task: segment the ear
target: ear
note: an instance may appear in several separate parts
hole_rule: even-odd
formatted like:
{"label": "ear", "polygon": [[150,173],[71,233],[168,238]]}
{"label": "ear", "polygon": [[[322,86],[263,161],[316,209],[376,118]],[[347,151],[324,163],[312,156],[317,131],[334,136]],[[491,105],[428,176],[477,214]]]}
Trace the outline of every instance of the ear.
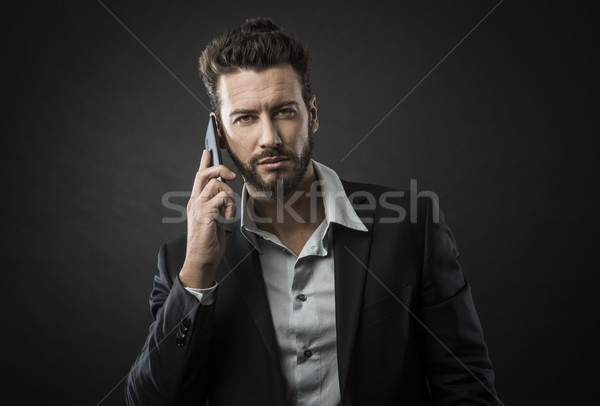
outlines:
{"label": "ear", "polygon": [[222,149],[226,149],[227,147],[227,142],[225,137],[222,132],[222,126],[219,120],[214,112],[211,112],[210,115],[213,115],[215,118],[217,130],[217,138],[219,143],[219,147]]}
{"label": "ear", "polygon": [[309,116],[309,125],[312,133],[314,133],[318,130],[319,126],[319,123],[317,111],[317,106],[316,97],[317,96],[313,95],[310,100],[309,103],[309,112],[308,110]]}
{"label": "ear", "polygon": [[222,134],[224,134],[224,130],[222,133],[222,127],[221,123],[217,120],[217,134],[220,148],[222,149],[226,149],[227,147],[227,140],[225,136]]}

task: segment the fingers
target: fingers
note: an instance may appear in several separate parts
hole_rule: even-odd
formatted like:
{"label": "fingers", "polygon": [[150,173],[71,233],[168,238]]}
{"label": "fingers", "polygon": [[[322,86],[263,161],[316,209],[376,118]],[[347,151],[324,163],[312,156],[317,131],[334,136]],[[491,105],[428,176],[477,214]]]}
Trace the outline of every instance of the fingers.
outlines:
{"label": "fingers", "polygon": [[236,206],[234,190],[223,182],[222,182],[213,177],[201,191],[199,195],[192,196],[188,204],[188,210],[192,210],[198,215],[205,218],[205,220],[212,221],[215,216],[223,216],[229,220],[234,219]]}
{"label": "fingers", "polygon": [[228,220],[232,220],[235,215],[235,201],[232,194],[228,194],[223,191],[220,192],[211,199],[211,203],[215,203],[215,208],[219,209],[214,214],[222,215]]}
{"label": "fingers", "polygon": [[215,221],[222,222],[225,220],[233,220],[235,217],[236,204],[234,198],[234,196],[224,191],[221,191],[215,195],[209,198],[209,197],[200,196],[200,199],[190,200],[188,207],[188,218],[192,218],[201,223],[208,224]]}
{"label": "fingers", "polygon": [[199,169],[201,170],[210,167],[212,160],[211,154],[209,150],[204,149],[202,155]]}
{"label": "fingers", "polygon": [[230,186],[225,183],[214,178],[210,179],[199,195],[193,197],[205,202],[212,199],[216,196],[221,193],[225,193],[227,195],[234,196],[234,191]]}
{"label": "fingers", "polygon": [[210,166],[211,162],[211,153],[207,150],[203,150],[200,166],[195,178],[192,193],[192,197],[198,196],[211,179],[219,177],[229,181],[236,179],[236,174],[224,165]]}
{"label": "fingers", "polygon": [[223,202],[223,207],[225,208],[224,213],[225,218],[228,220],[233,220],[235,216],[235,208],[236,210],[235,200],[224,199]]}
{"label": "fingers", "polygon": [[[191,208],[195,206],[198,214],[205,213],[211,213],[211,216],[223,214],[226,219],[233,219],[235,214],[235,207],[234,192],[232,188],[225,183],[218,180],[218,177],[230,181],[236,179],[236,174],[224,165],[211,166],[211,153],[207,150],[203,150],[200,166],[196,174],[192,191],[188,207]],[[202,205],[202,207],[196,206],[197,205]]]}

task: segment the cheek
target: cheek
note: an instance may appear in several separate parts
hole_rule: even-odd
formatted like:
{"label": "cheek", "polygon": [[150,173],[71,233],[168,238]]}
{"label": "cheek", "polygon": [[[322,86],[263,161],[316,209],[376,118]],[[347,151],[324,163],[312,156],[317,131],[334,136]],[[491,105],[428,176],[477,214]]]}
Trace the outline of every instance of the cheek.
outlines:
{"label": "cheek", "polygon": [[284,138],[284,143],[291,146],[298,146],[302,145],[307,142],[308,136],[308,122],[304,121],[300,123],[293,123],[285,124],[281,129],[281,134],[284,134],[285,140]]}
{"label": "cheek", "polygon": [[227,127],[227,137],[229,145],[235,145],[238,147],[248,147],[252,142],[254,138],[249,130],[242,128],[233,128],[233,132],[231,127]]}
{"label": "cheek", "polygon": [[253,151],[255,151],[255,146],[252,142],[252,138],[248,137],[238,134],[233,135],[229,134],[227,140],[229,148],[234,155],[244,162],[248,161],[251,156],[253,155]]}
{"label": "cheek", "polygon": [[251,151],[247,145],[244,145],[236,141],[234,141],[230,139],[229,146],[230,151],[243,161],[247,160],[250,154],[249,152]]}

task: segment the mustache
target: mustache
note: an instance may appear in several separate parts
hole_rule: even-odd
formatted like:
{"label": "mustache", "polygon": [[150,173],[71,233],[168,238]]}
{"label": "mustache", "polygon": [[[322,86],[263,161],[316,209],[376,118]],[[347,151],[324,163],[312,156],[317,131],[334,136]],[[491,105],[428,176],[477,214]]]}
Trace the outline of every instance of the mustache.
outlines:
{"label": "mustache", "polygon": [[268,148],[256,155],[251,158],[249,164],[252,166],[256,166],[260,160],[281,155],[287,155],[290,159],[295,160],[296,158],[296,154],[286,149],[280,148]]}

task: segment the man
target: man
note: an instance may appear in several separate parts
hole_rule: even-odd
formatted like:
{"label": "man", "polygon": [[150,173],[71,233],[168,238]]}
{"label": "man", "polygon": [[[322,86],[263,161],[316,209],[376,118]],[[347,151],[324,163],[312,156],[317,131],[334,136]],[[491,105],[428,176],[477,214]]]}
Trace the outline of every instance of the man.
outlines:
{"label": "man", "polygon": [[227,149],[244,181],[239,221],[232,221],[236,208],[233,190],[224,181],[236,179],[236,174],[223,165],[211,166],[209,151],[203,153],[188,206],[188,234],[161,247],[150,304],[154,319],[144,348],[132,368],[125,386],[128,405],[275,405],[496,405],[493,371],[467,283],[463,279],[452,234],[431,199],[416,199],[380,186],[341,181],[335,172],[311,159],[312,138],[319,126],[316,98],[311,92],[308,58],[305,48],[267,19],[254,19],[210,42],[200,57],[200,70],[219,124],[221,146]]}

